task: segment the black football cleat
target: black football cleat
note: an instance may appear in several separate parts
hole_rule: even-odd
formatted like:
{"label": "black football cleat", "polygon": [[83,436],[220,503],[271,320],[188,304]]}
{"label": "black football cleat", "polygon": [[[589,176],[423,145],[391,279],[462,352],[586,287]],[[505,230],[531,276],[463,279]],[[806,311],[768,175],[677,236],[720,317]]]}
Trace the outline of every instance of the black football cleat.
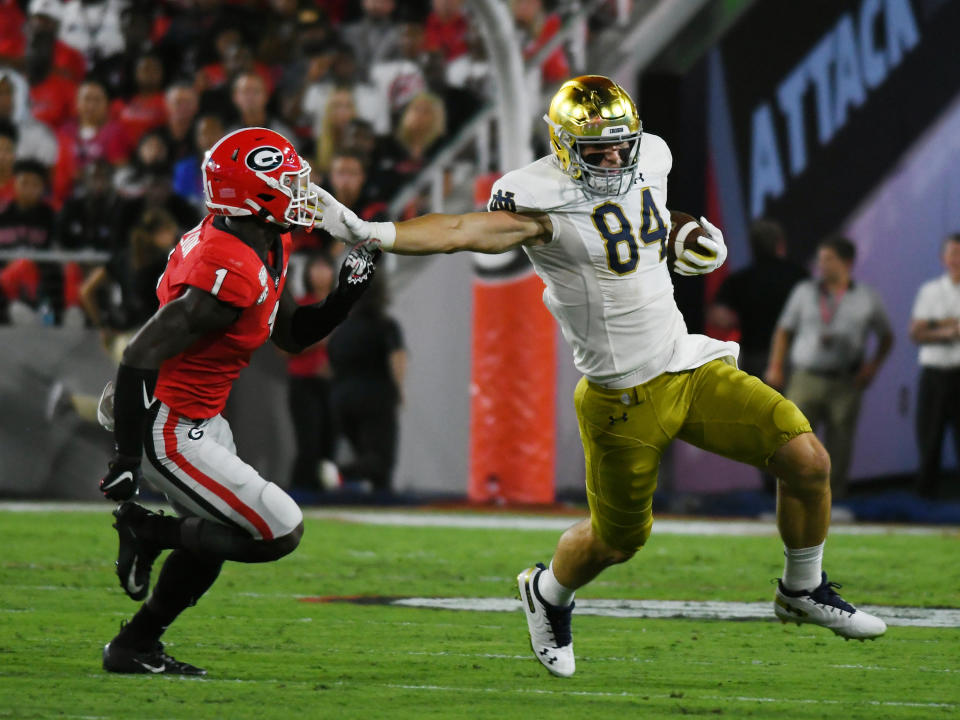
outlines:
{"label": "black football cleat", "polygon": [[133,502],[123,502],[113,513],[116,519],[113,527],[117,530],[119,537],[119,545],[116,570],[121,585],[127,595],[134,600],[143,600],[148,593],[152,564],[160,553],[160,549],[140,539],[134,529],[145,518],[154,514]]}
{"label": "black football cleat", "polygon": [[165,653],[163,643],[158,641],[154,647],[149,650],[138,650],[117,645],[115,639],[105,646],[103,652],[103,669],[110,672],[126,674],[167,674],[197,676],[203,676],[207,674],[206,670],[177,660]]}

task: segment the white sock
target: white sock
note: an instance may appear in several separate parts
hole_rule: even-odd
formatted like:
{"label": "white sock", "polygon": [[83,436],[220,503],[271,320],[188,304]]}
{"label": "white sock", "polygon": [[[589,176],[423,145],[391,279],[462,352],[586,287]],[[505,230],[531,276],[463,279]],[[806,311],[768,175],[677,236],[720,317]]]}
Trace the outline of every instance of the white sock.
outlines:
{"label": "white sock", "polygon": [[540,573],[537,579],[537,588],[542,598],[550,604],[559,607],[565,607],[570,604],[574,596],[575,590],[572,590],[560,584],[557,580],[553,572],[553,565],[551,561],[550,567],[546,570]]}
{"label": "white sock", "polygon": [[785,548],[784,552],[785,558],[784,572],[782,582],[787,589],[793,591],[803,590],[808,591],[813,590],[821,584],[822,560],[825,542],[813,547],[795,549]]}

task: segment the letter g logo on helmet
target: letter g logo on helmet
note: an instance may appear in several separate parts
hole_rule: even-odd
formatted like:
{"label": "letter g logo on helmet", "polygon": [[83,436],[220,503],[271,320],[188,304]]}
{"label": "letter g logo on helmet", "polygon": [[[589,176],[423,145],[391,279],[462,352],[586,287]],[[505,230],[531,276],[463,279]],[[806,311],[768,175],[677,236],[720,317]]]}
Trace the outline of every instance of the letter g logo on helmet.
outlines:
{"label": "letter g logo on helmet", "polygon": [[248,167],[255,171],[268,172],[280,167],[284,160],[283,153],[275,147],[271,146],[260,146],[252,150],[246,155],[245,162]]}

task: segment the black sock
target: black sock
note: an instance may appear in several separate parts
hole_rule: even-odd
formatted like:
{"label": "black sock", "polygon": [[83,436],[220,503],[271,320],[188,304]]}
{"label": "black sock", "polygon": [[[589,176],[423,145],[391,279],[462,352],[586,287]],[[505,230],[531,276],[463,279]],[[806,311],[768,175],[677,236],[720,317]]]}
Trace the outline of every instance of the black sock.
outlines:
{"label": "black sock", "polygon": [[223,561],[209,561],[198,557],[184,550],[176,550],[170,553],[163,565],[150,598],[121,630],[114,641],[119,645],[147,650],[153,647],[166,629],[183,610],[195,604],[214,582],[219,574]]}

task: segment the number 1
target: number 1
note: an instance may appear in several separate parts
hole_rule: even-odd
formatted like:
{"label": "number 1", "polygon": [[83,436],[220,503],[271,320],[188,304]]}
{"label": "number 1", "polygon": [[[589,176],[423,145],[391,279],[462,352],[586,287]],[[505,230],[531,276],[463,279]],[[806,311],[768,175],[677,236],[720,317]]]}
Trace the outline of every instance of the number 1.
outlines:
{"label": "number 1", "polygon": [[211,293],[214,297],[217,295],[221,287],[227,272],[227,268],[221,268],[215,271],[216,278],[217,278],[212,288]]}

